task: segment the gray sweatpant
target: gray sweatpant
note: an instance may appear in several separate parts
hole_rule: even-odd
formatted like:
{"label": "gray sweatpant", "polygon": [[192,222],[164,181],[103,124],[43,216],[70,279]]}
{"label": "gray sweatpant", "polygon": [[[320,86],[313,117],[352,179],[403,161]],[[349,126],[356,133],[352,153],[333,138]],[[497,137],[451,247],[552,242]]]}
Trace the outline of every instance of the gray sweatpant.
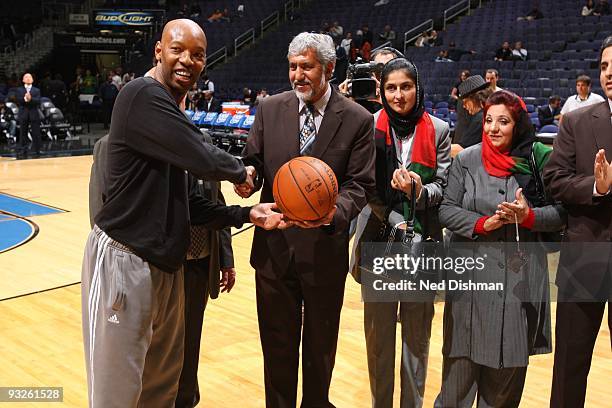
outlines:
{"label": "gray sweatpant", "polygon": [[86,244],[82,273],[82,307],[83,333],[88,385],[89,406],[94,408],[167,407],[173,408],[183,361],[184,331],[184,300],[182,268],[173,274],[166,273],[147,263],[124,246],[110,238],[95,225]]}

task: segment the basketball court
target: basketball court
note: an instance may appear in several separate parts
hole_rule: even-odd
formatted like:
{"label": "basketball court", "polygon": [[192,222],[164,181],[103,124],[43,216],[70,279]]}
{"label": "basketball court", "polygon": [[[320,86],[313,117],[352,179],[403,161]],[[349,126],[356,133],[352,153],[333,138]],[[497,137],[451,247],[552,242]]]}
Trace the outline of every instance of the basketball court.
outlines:
{"label": "basketball court", "polygon": [[[64,403],[21,403],[20,407],[62,406],[83,407],[88,405],[81,330],[80,273],[84,245],[90,229],[88,214],[88,183],[92,156],[81,156],[18,161],[0,158],[0,300],[0,386],[63,387]],[[264,407],[263,367],[256,315],[254,273],[248,262],[253,229],[247,229],[234,237],[233,245],[238,275],[236,285],[230,294],[221,294],[219,299],[209,302],[205,318],[199,376],[202,398],[201,407]],[[365,408],[370,406],[370,399],[363,328],[363,309],[358,285],[349,277],[347,281],[336,363],[331,390],[331,401],[339,408]],[[609,332],[606,316],[601,327],[590,372],[586,407],[610,407],[609,391],[612,368]],[[521,407],[548,407],[552,369],[552,354],[531,358]],[[431,343],[425,406],[431,407],[440,387],[443,303],[436,306]],[[255,202],[256,198],[244,200],[236,196],[228,183],[223,188],[228,203],[247,205]],[[395,401],[399,407],[399,370],[397,370]]]}

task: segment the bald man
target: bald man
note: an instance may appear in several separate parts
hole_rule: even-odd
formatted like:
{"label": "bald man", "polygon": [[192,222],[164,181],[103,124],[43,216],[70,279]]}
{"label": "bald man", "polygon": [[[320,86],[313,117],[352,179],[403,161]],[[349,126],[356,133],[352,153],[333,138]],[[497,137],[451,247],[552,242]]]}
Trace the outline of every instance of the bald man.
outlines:
{"label": "bald man", "polygon": [[15,94],[16,101],[19,107],[18,119],[20,130],[19,144],[16,149],[17,153],[16,159],[24,159],[28,157],[28,144],[29,146],[28,132],[29,130],[32,137],[32,157],[36,158],[40,157],[40,146],[41,142],[40,121],[41,117],[40,106],[41,93],[39,89],[33,86],[33,76],[29,73],[24,73],[22,80],[24,86],[16,89]]}
{"label": "bald man", "polygon": [[190,20],[172,20],[165,26],[161,41],[155,45],[156,66],[152,77],[139,78],[129,82],[120,92],[114,106],[104,168],[107,185],[102,207],[94,218],[95,224],[86,244],[82,274],[83,329],[90,407],[173,407],[183,362],[184,320],[183,264],[190,242],[190,223],[220,230],[229,226],[240,227],[248,221],[267,229],[283,226],[282,215],[275,213],[273,204],[263,204],[248,208],[220,205],[188,191],[187,171],[202,180],[226,180],[243,185],[252,185],[252,168],[223,151],[203,142],[201,133],[180,110],[179,105],[205,66],[206,38],[200,27]]}

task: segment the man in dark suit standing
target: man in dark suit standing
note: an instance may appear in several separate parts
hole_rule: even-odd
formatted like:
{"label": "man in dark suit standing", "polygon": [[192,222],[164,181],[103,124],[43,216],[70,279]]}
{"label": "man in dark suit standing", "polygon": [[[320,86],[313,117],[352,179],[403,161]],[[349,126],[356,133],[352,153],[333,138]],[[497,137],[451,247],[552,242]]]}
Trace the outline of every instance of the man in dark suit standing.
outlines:
{"label": "man in dark suit standing", "polygon": [[[295,222],[299,227],[272,234],[256,228],[251,255],[251,265],[256,269],[256,291],[260,337],[263,349],[266,402],[267,407],[296,408],[300,341],[302,345],[303,392],[301,407],[334,407],[329,401],[329,390],[335,358],[339,324],[348,264],[349,223],[367,203],[367,195],[375,188],[373,122],[372,116],[365,109],[334,91],[329,84],[334,68],[336,53],[331,37],[323,34],[301,33],[293,39],[288,49],[289,77],[293,90],[262,99],[249,135],[245,153],[258,157],[262,164],[257,170],[263,180],[262,201],[272,201],[272,181],[279,168],[293,158],[303,155],[313,156],[326,162],[337,175],[339,193],[335,208],[320,220],[312,222]],[[246,197],[253,191],[237,187],[236,192]]]}
{"label": "man in dark suit standing", "polygon": [[[612,238],[612,166],[607,159],[612,153],[612,35],[604,40],[600,54],[600,77],[601,85],[607,97],[606,101],[573,111],[564,115],[544,177],[554,199],[561,201],[569,211],[566,236],[567,245],[562,246],[556,282],[559,289],[556,320],[555,352],[551,398],[551,407],[584,407],[587,382],[594,346],[607,302],[610,307],[611,291],[611,281],[610,242]],[[608,312],[608,325],[612,330],[612,314]]]}
{"label": "man in dark suit standing", "polygon": [[538,118],[541,126],[550,125],[554,125],[558,126],[560,117],[561,98],[557,95],[550,96],[548,105],[544,106],[538,108]]}
{"label": "man in dark suit standing", "polygon": [[22,80],[24,86],[17,88],[15,93],[16,101],[19,107],[19,111],[18,120],[20,128],[20,141],[17,153],[17,159],[22,159],[27,157],[28,147],[28,129],[31,128],[33,157],[40,157],[40,146],[41,142],[40,125],[41,116],[40,109],[40,104],[41,94],[39,89],[33,86],[33,76],[29,73],[25,73]]}

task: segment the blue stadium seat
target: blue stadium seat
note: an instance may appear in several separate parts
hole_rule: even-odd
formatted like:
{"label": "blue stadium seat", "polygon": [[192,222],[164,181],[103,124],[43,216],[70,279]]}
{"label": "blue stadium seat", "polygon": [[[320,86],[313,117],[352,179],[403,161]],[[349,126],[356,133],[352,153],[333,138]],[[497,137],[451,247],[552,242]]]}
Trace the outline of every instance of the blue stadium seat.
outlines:
{"label": "blue stadium seat", "polygon": [[247,115],[243,114],[234,114],[228,124],[228,127],[232,128],[237,129],[241,128],[242,125],[245,120]]}
{"label": "blue stadium seat", "polygon": [[255,117],[254,115],[247,115],[241,126],[242,129],[250,129],[253,123],[254,123]]}
{"label": "blue stadium seat", "polygon": [[440,107],[436,109],[435,113],[436,113],[435,117],[441,117],[437,115],[442,115],[443,118],[445,118],[449,116],[449,109],[446,107]]}
{"label": "blue stadium seat", "polygon": [[531,123],[536,127],[537,130],[540,126],[540,122],[538,117],[531,117],[530,119]]}
{"label": "blue stadium seat", "polygon": [[214,112],[207,112],[199,122],[200,125],[207,127],[212,127],[216,120],[218,115],[218,113]]}
{"label": "blue stadium seat", "polygon": [[219,113],[214,122],[213,121],[213,126],[216,127],[227,127],[229,123],[233,116],[229,113],[222,112],[224,113]]}
{"label": "blue stadium seat", "polygon": [[191,118],[193,123],[197,125],[199,125],[201,121],[204,117],[206,113],[207,112],[202,111],[198,111],[193,113],[192,112]]}
{"label": "blue stadium seat", "polygon": [[445,108],[448,109],[448,102],[440,101],[442,102],[437,102],[435,105],[435,109]]}
{"label": "blue stadium seat", "polygon": [[539,131],[539,133],[558,133],[558,127],[555,125],[544,125]]}

